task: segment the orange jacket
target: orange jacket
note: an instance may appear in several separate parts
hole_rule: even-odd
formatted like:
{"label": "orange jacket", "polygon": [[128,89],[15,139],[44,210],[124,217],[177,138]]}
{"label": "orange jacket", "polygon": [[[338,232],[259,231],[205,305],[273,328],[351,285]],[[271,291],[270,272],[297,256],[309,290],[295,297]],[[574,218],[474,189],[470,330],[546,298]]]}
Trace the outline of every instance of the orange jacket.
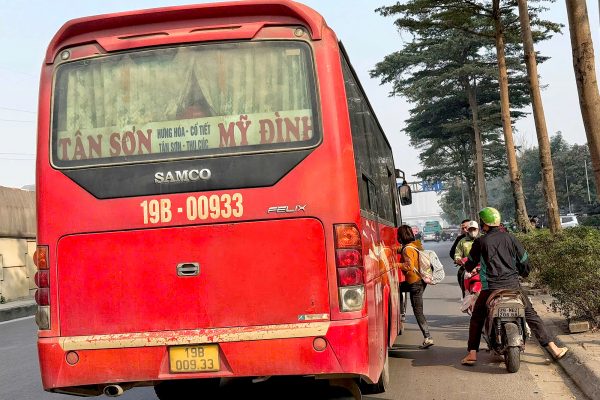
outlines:
{"label": "orange jacket", "polygon": [[416,239],[416,241],[410,243],[403,247],[401,254],[401,259],[400,269],[404,272],[407,284],[411,284],[419,281],[421,278],[417,271],[419,270],[419,263],[418,259],[419,253],[414,249],[405,246],[412,246],[422,251],[423,247],[420,241]]}

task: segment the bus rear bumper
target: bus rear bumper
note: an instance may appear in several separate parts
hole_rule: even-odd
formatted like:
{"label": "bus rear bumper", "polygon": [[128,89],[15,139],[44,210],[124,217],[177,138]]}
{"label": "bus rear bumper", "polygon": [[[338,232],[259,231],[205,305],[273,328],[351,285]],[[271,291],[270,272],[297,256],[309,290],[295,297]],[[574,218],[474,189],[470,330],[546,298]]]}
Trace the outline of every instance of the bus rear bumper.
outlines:
{"label": "bus rear bumper", "polygon": [[[313,376],[320,377],[345,375],[375,378],[369,376],[369,351],[367,318],[343,321],[330,321],[293,325],[273,336],[272,327],[259,327],[243,328],[244,335],[239,336],[239,329],[227,328],[210,330],[212,335],[197,331],[199,340],[193,340],[189,331],[184,332],[168,331],[127,335],[127,341],[122,335],[103,335],[90,337],[56,338],[39,338],[38,345],[42,382],[45,390],[72,393],[82,393],[78,390],[101,390],[106,384],[127,384],[123,386],[145,386],[163,380],[207,378],[226,378],[264,376]],[[215,372],[171,373],[168,347],[175,345],[211,344],[216,342],[219,346],[220,371]],[[328,346],[320,352],[313,347],[315,338],[325,338]],[[70,361],[77,357],[78,362],[72,365],[67,362],[68,352],[75,352],[78,357],[70,356]],[[290,331],[300,326],[308,327],[295,336]]]}

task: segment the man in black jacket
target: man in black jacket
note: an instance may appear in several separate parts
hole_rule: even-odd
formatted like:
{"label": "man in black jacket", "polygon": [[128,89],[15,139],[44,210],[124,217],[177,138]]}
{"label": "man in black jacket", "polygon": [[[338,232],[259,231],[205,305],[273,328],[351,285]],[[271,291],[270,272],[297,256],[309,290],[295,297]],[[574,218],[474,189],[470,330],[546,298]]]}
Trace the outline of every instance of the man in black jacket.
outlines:
{"label": "man in black jacket", "polygon": [[[450,250],[450,256],[451,260],[455,260],[454,259],[456,248],[461,239],[465,237],[467,233],[467,226],[470,221],[469,219],[464,219],[461,223],[460,227],[461,229],[460,233],[455,240]],[[464,298],[465,294],[464,279],[464,275],[465,271],[464,266],[461,265],[457,272],[457,278],[461,291],[461,297]]]}
{"label": "man in black jacket", "polygon": [[[474,307],[470,322],[468,348],[469,353],[462,360],[462,365],[474,365],[476,361],[483,327],[485,322],[487,311],[486,302],[494,290],[505,289],[521,290],[519,275],[527,276],[529,272],[528,254],[515,237],[500,228],[501,219],[498,210],[487,206],[479,212],[480,224],[485,235],[475,240],[469,254],[468,260],[465,264],[465,269],[470,273],[479,263],[481,267],[480,273],[482,288]],[[534,310],[527,296],[523,295],[525,303],[525,317],[534,334],[542,346],[547,348],[555,359],[561,359],[569,349],[558,347],[550,338],[541,319]]]}

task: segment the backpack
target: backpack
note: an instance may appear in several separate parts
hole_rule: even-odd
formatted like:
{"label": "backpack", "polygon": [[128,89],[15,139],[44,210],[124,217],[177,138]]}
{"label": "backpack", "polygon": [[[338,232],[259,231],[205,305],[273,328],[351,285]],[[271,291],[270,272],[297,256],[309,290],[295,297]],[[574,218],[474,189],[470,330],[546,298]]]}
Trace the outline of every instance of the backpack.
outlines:
{"label": "backpack", "polygon": [[422,251],[413,246],[405,246],[412,248],[418,252],[419,268],[416,272],[418,272],[422,279],[426,284],[435,285],[441,282],[445,278],[445,274],[443,266],[434,250],[424,250]]}

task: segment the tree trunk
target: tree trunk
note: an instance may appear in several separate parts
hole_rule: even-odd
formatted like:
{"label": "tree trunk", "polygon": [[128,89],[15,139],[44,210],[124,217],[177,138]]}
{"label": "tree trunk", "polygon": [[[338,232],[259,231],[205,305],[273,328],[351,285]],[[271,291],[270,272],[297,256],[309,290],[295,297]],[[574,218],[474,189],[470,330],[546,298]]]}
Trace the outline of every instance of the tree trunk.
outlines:
{"label": "tree trunk", "polygon": [[493,15],[495,26],[495,38],[498,62],[499,74],[499,82],[501,102],[501,116],[506,148],[509,173],[515,205],[515,209],[516,223],[521,230],[527,231],[531,230],[531,225],[527,213],[524,195],[521,182],[521,176],[518,167],[516,154],[514,144],[510,111],[508,76],[505,55],[505,44],[503,28],[500,12],[499,0],[493,0]]}
{"label": "tree trunk", "polygon": [[572,49],[573,64],[579,97],[580,107],[589,147],[592,163],[594,179],[596,186],[596,200],[600,202],[600,97],[595,69],[594,51],[586,4],[586,0],[566,0]]}
{"label": "tree trunk", "polygon": [[528,73],[531,98],[539,149],[539,154],[542,172],[542,180],[543,192],[546,204],[547,220],[551,232],[556,233],[561,230],[560,217],[557,202],[555,185],[554,180],[554,171],[552,162],[550,145],[538,78],[536,55],[534,48],[529,18],[527,0],[519,0],[519,12],[525,59]]}
{"label": "tree trunk", "polygon": [[464,80],[465,88],[467,95],[472,116],[472,124],[474,136],[475,173],[475,184],[477,195],[476,209],[479,210],[487,206],[487,194],[483,161],[483,150],[481,138],[481,132],[479,127],[478,106],[476,92],[476,86],[471,84],[468,78]]}

